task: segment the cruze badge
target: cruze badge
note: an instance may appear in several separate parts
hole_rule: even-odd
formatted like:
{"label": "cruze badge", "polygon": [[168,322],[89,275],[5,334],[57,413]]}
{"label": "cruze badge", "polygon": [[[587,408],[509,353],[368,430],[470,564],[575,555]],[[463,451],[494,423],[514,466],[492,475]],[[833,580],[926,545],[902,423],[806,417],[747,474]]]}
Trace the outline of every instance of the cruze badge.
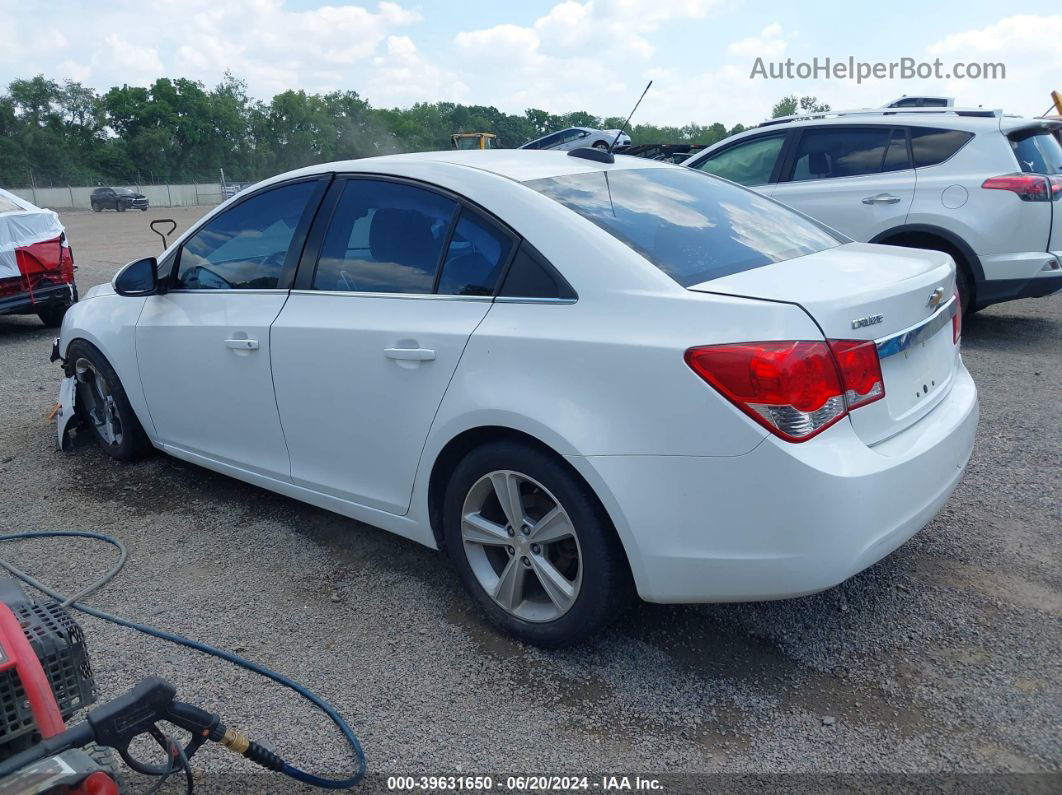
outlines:
{"label": "cruze badge", "polygon": [[944,298],[944,289],[941,287],[937,287],[930,295],[927,304],[927,306],[934,309],[940,306]]}
{"label": "cruze badge", "polygon": [[883,313],[855,319],[851,321],[851,327],[854,329],[858,329],[882,323],[884,319]]}

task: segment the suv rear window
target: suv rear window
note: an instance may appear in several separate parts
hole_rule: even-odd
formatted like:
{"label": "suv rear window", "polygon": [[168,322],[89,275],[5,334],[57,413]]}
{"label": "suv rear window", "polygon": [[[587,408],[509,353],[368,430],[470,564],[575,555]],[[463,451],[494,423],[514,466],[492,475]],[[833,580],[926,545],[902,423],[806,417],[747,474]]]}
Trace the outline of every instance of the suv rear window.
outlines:
{"label": "suv rear window", "polygon": [[926,167],[938,164],[948,159],[952,156],[973,137],[973,133],[963,131],[931,128],[911,127],[910,132],[912,152],[915,168]]}
{"label": "suv rear window", "polygon": [[1020,167],[1023,172],[1042,174],[1062,174],[1062,146],[1059,142],[1050,132],[1040,131],[1032,134],[1012,134],[1009,138],[1010,144],[1018,161]]}
{"label": "suv rear window", "polygon": [[811,220],[753,192],[692,169],[677,167],[598,171],[534,180],[524,183],[574,211],[632,248],[684,287],[839,246],[843,239]]}

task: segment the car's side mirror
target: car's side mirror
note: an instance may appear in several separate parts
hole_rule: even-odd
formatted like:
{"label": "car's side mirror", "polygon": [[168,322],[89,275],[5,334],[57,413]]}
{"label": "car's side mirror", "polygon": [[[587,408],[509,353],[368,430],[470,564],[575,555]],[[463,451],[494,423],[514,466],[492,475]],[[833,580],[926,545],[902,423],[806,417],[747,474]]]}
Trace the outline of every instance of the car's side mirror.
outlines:
{"label": "car's side mirror", "polygon": [[129,263],[120,270],[114,279],[113,285],[116,293],[123,296],[146,296],[155,294],[158,290],[157,261],[155,257],[147,257]]}

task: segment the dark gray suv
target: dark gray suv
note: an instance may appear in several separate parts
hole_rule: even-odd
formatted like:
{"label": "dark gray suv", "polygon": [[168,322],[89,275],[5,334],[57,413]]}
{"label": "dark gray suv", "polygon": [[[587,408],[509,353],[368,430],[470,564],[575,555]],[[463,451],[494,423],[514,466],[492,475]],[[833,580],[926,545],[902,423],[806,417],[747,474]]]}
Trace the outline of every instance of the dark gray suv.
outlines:
{"label": "dark gray suv", "polygon": [[113,209],[120,212],[124,212],[128,209],[138,209],[144,211],[148,209],[149,203],[146,196],[129,188],[119,188],[101,187],[94,190],[91,196],[91,207],[94,212],[99,212],[105,209]]}

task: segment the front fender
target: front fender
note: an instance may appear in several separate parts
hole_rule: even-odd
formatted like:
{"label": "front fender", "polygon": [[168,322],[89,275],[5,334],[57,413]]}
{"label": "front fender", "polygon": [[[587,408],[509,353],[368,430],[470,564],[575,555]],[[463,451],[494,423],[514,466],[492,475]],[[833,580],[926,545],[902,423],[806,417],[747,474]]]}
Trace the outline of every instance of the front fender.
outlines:
{"label": "front fender", "polygon": [[66,361],[70,343],[79,339],[89,342],[103,354],[116,372],[132,408],[150,439],[154,442],[156,435],[141,385],[137,360],[135,334],[137,322],[148,298],[123,296],[111,293],[98,295],[90,300],[78,302],[66,313],[57,349],[68,372],[74,364]]}

